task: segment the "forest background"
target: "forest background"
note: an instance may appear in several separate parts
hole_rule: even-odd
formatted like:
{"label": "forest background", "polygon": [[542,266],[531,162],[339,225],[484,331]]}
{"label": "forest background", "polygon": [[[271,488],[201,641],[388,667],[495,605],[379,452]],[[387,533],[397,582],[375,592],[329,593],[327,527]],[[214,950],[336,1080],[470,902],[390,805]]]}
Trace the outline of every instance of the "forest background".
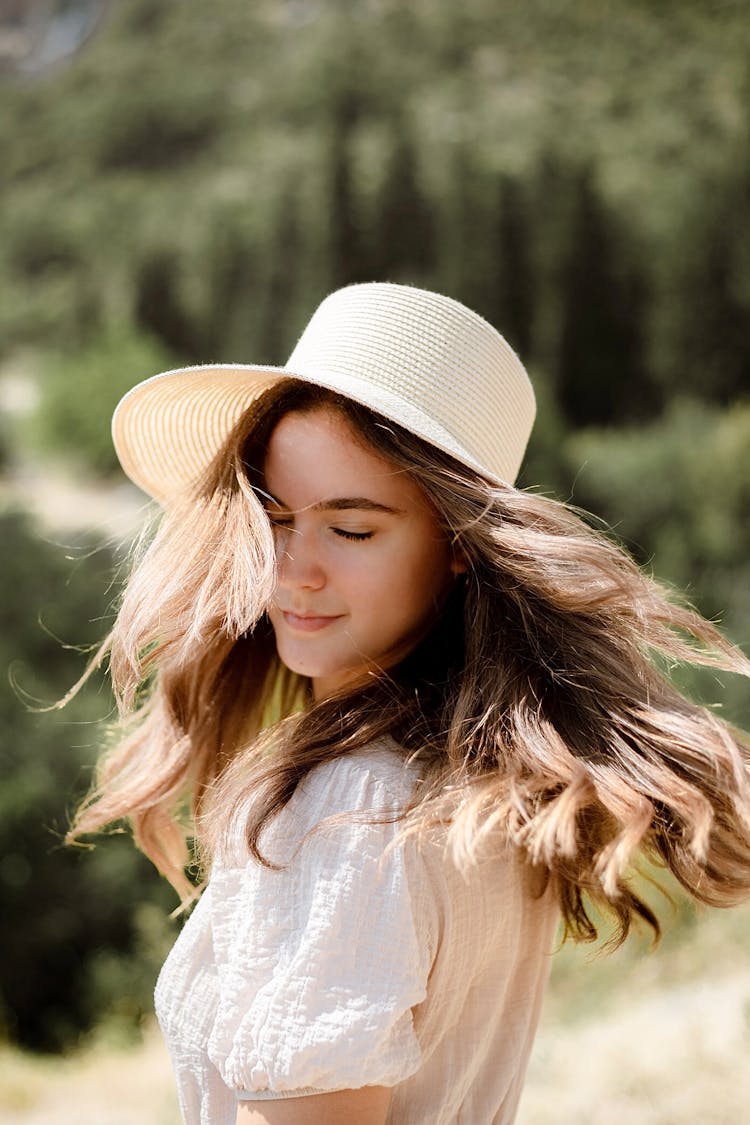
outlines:
{"label": "forest background", "polygon": [[[643,564],[677,587],[747,649],[750,637],[750,11],[742,0],[461,0],[211,0],[121,0],[111,3],[83,49],[40,72],[9,63],[0,36],[0,462],[1,606],[0,766],[0,1019],[7,1063],[14,1051],[64,1053],[102,1040],[137,1041],[149,1017],[154,974],[174,935],[173,897],[120,832],[89,851],[61,846],[70,810],[86,789],[112,701],[99,680],[61,713],[28,709],[58,699],[82,671],[87,646],[106,632],[126,559],[126,540],[145,510],[145,500],[119,474],[109,438],[109,416],[121,394],[142,378],[172,366],[212,360],[283,364],[313,308],[329,290],[352,281],[382,279],[424,285],[463,300],[499,327],[527,362],[538,391],[539,417],[520,482],[598,513]],[[579,958],[563,955],[555,965],[548,1019],[575,1022],[624,999],[624,989],[668,982],[678,963],[692,982],[740,967],[742,913],[701,919],[678,898],[665,941],[672,960],[646,960],[638,940],[583,978]],[[748,685],[693,675],[688,687],[745,727],[750,725]],[[0,1113],[31,1113],[26,1069],[0,1088]],[[91,23],[92,0],[48,5],[68,27]],[[628,1116],[627,1120],[732,1120],[716,1103],[716,1089],[702,1117]],[[748,1046],[749,986],[736,1034]],[[610,1107],[589,1120],[624,1120]]]}

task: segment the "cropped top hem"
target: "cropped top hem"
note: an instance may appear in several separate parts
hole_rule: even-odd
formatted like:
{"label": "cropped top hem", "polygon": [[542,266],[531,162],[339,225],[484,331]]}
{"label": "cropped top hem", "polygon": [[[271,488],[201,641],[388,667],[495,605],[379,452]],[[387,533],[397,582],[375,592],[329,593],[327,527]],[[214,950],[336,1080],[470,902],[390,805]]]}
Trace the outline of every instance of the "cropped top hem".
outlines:
{"label": "cropped top hem", "polygon": [[312,1096],[328,1093],[339,1092],[335,1090],[325,1090],[318,1088],[308,1087],[291,1090],[278,1092],[269,1089],[254,1091],[237,1090],[237,1097],[238,1101],[260,1101]]}

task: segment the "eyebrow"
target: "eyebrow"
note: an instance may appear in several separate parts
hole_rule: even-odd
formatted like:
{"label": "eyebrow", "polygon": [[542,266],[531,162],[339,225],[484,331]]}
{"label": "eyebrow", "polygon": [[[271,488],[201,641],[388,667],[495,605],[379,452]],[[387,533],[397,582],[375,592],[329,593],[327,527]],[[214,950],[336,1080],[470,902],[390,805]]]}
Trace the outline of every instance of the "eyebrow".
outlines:
{"label": "eyebrow", "polygon": [[[377,502],[365,497],[342,497],[324,500],[305,509],[313,512],[358,510],[396,515],[404,515],[403,509],[399,509]],[[292,510],[268,492],[264,494],[276,506],[283,510]]]}

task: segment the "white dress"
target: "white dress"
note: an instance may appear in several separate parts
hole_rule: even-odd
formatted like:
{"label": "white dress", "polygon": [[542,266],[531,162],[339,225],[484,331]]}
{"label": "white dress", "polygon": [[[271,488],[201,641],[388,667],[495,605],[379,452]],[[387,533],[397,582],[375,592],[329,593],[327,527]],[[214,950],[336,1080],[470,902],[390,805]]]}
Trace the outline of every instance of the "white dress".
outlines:
{"label": "white dress", "polygon": [[[513,1121],[540,1009],[559,912],[551,894],[533,893],[529,871],[513,851],[484,862],[463,877],[437,843],[420,847],[411,839],[389,847],[401,825],[367,823],[365,817],[399,808],[409,796],[416,777],[393,742],[383,742],[312,770],[262,837],[261,848],[270,859],[289,865],[278,871],[259,866],[239,845],[234,860],[215,867],[208,886],[163,966],[156,988],[156,1009],[176,1073],[181,1111],[186,1125],[234,1125],[238,1100],[277,1098],[374,1085],[394,1087],[388,1121],[394,1125],[502,1125]],[[339,812],[345,815],[307,836],[309,830]]]}

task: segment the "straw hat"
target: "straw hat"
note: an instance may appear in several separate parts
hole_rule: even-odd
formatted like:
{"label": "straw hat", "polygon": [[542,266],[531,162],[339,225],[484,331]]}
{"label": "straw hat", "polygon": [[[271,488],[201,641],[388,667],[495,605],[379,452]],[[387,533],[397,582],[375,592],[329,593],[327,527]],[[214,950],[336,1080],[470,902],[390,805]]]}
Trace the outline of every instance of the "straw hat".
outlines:
{"label": "straw hat", "polygon": [[163,372],[135,386],[123,398],[115,410],[112,426],[114,445],[124,471],[138,486],[163,503],[202,474],[244,411],[266,390],[281,378],[292,377],[314,383],[348,396],[416,434],[497,483],[514,483],[535,417],[534,393],[523,365],[502,336],[484,319],[454,299],[413,287],[387,283],[351,284],[329,295],[316,310],[284,367],[233,364],[204,365]]}

